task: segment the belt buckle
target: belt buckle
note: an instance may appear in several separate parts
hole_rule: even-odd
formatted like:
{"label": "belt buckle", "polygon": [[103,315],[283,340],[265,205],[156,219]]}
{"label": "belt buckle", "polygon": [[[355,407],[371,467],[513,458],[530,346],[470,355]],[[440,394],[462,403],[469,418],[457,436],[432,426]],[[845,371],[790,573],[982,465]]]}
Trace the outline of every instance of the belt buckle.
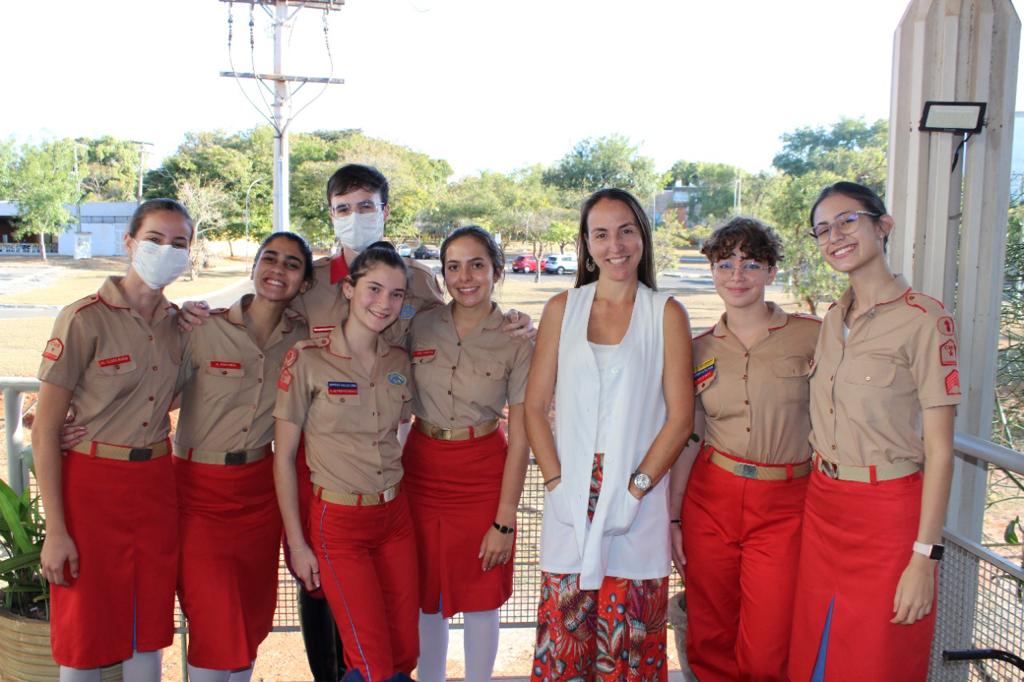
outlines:
{"label": "belt buckle", "polygon": [[247,460],[247,452],[243,450],[241,451],[226,452],[224,459],[224,465],[244,465]]}
{"label": "belt buckle", "polygon": [[434,437],[441,440],[452,440],[453,434],[453,429],[440,427],[435,427],[436,431]]}
{"label": "belt buckle", "polygon": [[839,478],[839,474],[838,465],[819,457],[819,471],[828,477],[834,479],[834,480]]}
{"label": "belt buckle", "polygon": [[129,453],[128,461],[147,461],[151,459],[153,452],[152,448],[132,448]]}
{"label": "belt buckle", "polygon": [[733,468],[733,472],[736,476],[751,479],[757,479],[757,472],[758,468],[756,465],[747,463],[736,463]]}

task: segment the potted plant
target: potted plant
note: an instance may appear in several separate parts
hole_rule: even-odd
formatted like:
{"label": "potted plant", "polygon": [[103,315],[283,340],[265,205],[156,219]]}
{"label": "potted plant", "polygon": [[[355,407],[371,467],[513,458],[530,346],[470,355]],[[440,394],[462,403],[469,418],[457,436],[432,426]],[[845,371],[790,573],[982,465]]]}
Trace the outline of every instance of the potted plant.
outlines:
{"label": "potted plant", "polygon": [[[0,478],[0,680],[16,680],[26,682],[48,682],[58,678],[58,668],[51,655],[49,617],[49,586],[41,572],[40,555],[45,534],[45,523],[40,496],[26,488],[20,495]],[[121,680],[121,669],[119,664],[103,670],[102,680]]]}
{"label": "potted plant", "polygon": [[0,679],[35,680],[51,680],[56,678],[57,669],[50,652],[49,619],[49,588],[41,573],[40,556],[45,530],[40,498],[27,489],[19,495],[5,482],[0,479]]}

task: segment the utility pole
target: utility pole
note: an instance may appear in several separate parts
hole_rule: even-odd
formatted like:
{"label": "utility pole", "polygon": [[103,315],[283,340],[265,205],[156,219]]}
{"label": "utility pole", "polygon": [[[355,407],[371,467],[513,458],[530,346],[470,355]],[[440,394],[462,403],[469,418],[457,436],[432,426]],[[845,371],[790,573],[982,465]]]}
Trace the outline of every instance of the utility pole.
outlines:
{"label": "utility pole", "polygon": [[152,146],[152,143],[144,141],[128,140],[128,142],[137,145],[139,154],[139,165],[137,189],[137,203],[141,205],[143,194],[143,180],[145,169],[144,163],[146,148]]}
{"label": "utility pole", "polygon": [[[325,12],[340,10],[345,0],[220,0],[224,2],[250,5],[250,10],[259,5],[271,17],[273,24],[273,73],[222,71],[219,75],[239,79],[255,79],[262,88],[267,80],[273,83],[273,101],[271,105],[271,123],[274,129],[273,190],[273,231],[278,232],[290,229],[289,203],[290,197],[288,128],[293,119],[291,112],[291,99],[294,92],[289,90],[289,83],[298,83],[301,88],[305,83],[334,84],[344,84],[344,79],[284,75],[285,49],[284,45],[287,26],[300,8],[307,7],[321,10]],[[229,56],[231,35],[229,31]],[[254,48],[250,37],[250,48]]]}

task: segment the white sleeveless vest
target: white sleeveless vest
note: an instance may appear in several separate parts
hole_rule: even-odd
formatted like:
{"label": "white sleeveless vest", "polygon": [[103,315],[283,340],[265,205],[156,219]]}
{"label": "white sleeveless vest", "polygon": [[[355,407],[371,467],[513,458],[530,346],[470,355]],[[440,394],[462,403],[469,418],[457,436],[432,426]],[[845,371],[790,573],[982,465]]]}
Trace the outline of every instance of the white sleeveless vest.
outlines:
{"label": "white sleeveless vest", "polygon": [[662,383],[664,343],[663,325],[664,309],[669,297],[639,283],[629,327],[616,352],[625,356],[617,400],[604,411],[612,422],[604,459],[602,484],[592,523],[586,517],[596,438],[600,381],[594,356],[587,340],[587,327],[597,284],[569,290],[560,336],[555,394],[555,439],[561,466],[561,482],[572,508],[573,524],[562,524],[551,512],[543,515],[540,564],[543,571],[558,573],[580,573],[580,589],[597,589],[606,575],[634,580],[667,577],[671,568],[668,514],[668,475],[639,502],[638,514],[626,533],[610,536],[604,531],[609,512],[627,504],[629,477],[642,460],[667,418]]}

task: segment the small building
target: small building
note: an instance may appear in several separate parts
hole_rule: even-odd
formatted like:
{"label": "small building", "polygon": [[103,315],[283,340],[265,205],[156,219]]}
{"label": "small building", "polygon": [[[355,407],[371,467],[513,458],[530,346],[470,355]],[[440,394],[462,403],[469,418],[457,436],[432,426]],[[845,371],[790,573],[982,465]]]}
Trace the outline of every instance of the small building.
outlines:
{"label": "small building", "polygon": [[677,179],[673,187],[659,192],[655,195],[654,222],[655,226],[662,224],[665,215],[669,212],[673,213],[680,224],[689,227],[688,222],[691,200],[695,198],[699,188],[691,185],[683,185],[681,180]]}
{"label": "small building", "polygon": [[[64,206],[72,216],[72,221],[60,235],[44,235],[47,253],[74,257],[110,256],[125,255],[123,238],[133,213],[137,207],[136,202],[86,202],[81,205],[81,224],[77,222],[78,206],[69,204]],[[12,235],[17,228],[17,203],[0,201],[0,254],[39,254],[38,236],[34,234],[25,235],[18,240]]]}

